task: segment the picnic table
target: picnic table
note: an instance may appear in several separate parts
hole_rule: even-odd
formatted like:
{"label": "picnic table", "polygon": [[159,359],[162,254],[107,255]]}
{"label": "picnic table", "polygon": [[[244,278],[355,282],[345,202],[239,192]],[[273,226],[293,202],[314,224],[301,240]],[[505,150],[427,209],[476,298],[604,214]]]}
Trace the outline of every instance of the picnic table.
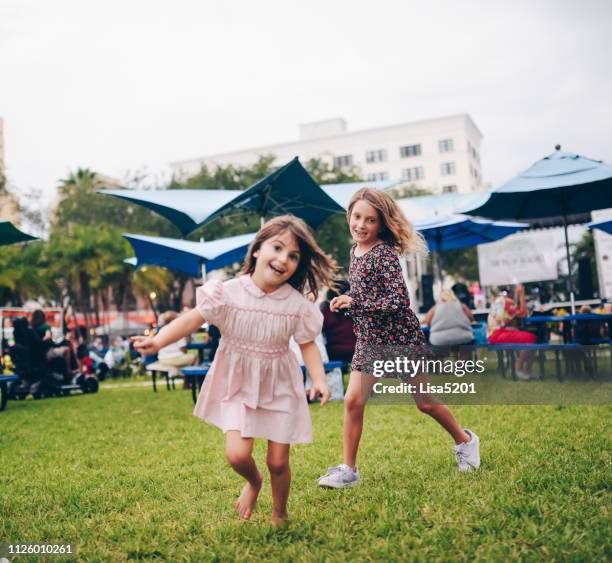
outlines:
{"label": "picnic table", "polygon": [[211,343],[199,342],[192,342],[187,344],[186,348],[189,350],[197,350],[198,354],[198,359],[200,364],[204,363],[204,351],[207,349],[211,349],[212,347]]}

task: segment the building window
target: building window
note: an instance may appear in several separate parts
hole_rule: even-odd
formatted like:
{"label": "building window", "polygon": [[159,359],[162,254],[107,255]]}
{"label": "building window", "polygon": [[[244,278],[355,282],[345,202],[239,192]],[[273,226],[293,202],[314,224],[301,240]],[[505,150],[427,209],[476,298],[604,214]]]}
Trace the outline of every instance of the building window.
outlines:
{"label": "building window", "polygon": [[369,173],[367,176],[367,181],[384,181],[388,180],[388,173],[386,172],[377,172],[373,173]]}
{"label": "building window", "polygon": [[453,139],[444,139],[439,141],[439,151],[440,153],[444,153],[453,152],[454,148],[454,144]]}
{"label": "building window", "polygon": [[383,149],[379,150],[369,151],[366,152],[366,163],[386,162],[387,158],[387,151]]}
{"label": "building window", "polygon": [[420,144],[414,145],[404,146],[400,147],[400,154],[401,158],[404,158],[416,156],[420,156],[422,153]]}
{"label": "building window", "polygon": [[334,157],[333,162],[335,168],[340,168],[349,167],[353,165],[353,159],[352,155],[344,155],[342,156]]}
{"label": "building window", "polygon": [[419,180],[424,178],[424,167],[414,167],[412,168],[407,168],[402,170],[402,180],[410,181],[414,181]]}
{"label": "building window", "polygon": [[445,193],[456,193],[457,191],[457,185],[445,185],[444,187],[443,185],[442,192]]}
{"label": "building window", "polygon": [[456,170],[454,162],[448,162],[446,163],[442,163],[441,166],[441,175],[446,176],[450,175],[454,175]]}

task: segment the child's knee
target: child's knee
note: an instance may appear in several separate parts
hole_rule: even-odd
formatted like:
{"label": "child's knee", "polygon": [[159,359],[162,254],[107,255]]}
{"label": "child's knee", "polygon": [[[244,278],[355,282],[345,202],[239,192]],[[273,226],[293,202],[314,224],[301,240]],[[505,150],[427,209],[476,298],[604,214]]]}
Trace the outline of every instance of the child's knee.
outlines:
{"label": "child's knee", "polygon": [[289,470],[289,462],[288,458],[280,457],[267,457],[266,461],[270,474],[275,475],[280,475],[284,473]]}
{"label": "child's knee", "polygon": [[417,402],[417,408],[423,413],[428,415],[432,415],[435,411],[438,405],[436,403],[428,402]]}
{"label": "child's knee", "polygon": [[226,458],[229,464],[233,467],[241,466],[250,460],[251,454],[247,452],[236,450],[226,450]]}
{"label": "child's knee", "polygon": [[366,401],[360,392],[355,393],[347,394],[344,400],[345,408],[349,413],[353,414],[357,414],[362,413],[365,407]]}

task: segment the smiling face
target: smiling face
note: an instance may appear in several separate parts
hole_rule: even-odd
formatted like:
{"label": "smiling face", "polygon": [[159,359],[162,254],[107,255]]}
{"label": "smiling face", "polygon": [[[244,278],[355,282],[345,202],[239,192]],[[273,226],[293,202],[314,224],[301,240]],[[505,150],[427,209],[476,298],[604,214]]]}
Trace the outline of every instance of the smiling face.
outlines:
{"label": "smiling face", "polygon": [[350,234],[359,247],[364,248],[370,247],[380,240],[380,233],[382,230],[382,223],[380,219],[378,211],[364,199],[356,201],[352,209],[349,222]]}
{"label": "smiling face", "polygon": [[286,230],[262,242],[260,248],[252,254],[256,261],[252,277],[253,281],[265,292],[269,293],[277,289],[291,278],[299,266],[301,257],[298,243],[292,234]]}

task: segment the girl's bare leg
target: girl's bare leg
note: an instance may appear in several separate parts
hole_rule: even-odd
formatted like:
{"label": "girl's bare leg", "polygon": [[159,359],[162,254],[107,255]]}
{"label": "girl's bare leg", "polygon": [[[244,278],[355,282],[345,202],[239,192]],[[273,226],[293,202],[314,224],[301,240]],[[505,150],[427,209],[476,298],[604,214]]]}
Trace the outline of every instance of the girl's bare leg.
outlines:
{"label": "girl's bare leg", "polygon": [[411,379],[410,383],[416,384],[417,391],[412,395],[419,410],[435,419],[452,437],[457,444],[470,442],[470,437],[461,427],[457,422],[449,408],[445,405],[438,403],[429,393],[419,393],[420,383],[427,383],[427,376],[421,375]]}
{"label": "girl's bare leg", "polygon": [[357,371],[351,372],[348,386],[344,401],[344,441],[343,443],[344,463],[355,470],[356,464],[357,453],[363,428],[363,423],[365,406],[370,395],[373,386],[376,380],[373,376]]}
{"label": "girl's bare leg", "polygon": [[289,463],[290,445],[268,441],[267,464],[270,473],[273,501],[272,524],[277,525],[286,521],[288,517],[287,510],[287,502],[290,490],[291,478],[291,472]]}
{"label": "girl's bare leg", "polygon": [[253,444],[254,440],[251,438],[243,438],[239,431],[228,431],[226,434],[226,456],[228,461],[234,470],[246,479],[247,483],[243,489],[235,505],[237,511],[240,517],[244,519],[249,519],[255,507],[258,495],[262,485],[262,475],[259,471],[252,455]]}

